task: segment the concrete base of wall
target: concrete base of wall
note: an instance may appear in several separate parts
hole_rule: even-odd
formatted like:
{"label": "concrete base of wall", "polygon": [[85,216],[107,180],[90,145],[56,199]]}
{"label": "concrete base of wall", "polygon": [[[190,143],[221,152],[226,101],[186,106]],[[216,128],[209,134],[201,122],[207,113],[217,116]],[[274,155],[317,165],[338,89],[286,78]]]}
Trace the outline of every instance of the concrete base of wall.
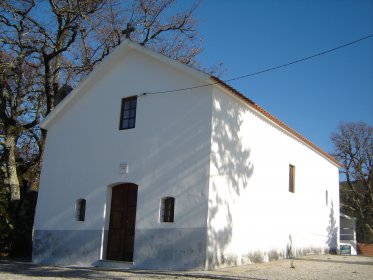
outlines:
{"label": "concrete base of wall", "polygon": [[324,254],[328,252],[328,248],[322,248],[311,247],[307,248],[300,248],[291,252],[287,252],[286,250],[281,251],[277,250],[265,251],[256,250],[243,255],[225,254],[227,255],[209,255],[207,269],[211,270],[226,267],[245,265],[249,264],[258,263],[269,262],[281,259],[290,259],[299,257],[307,255],[320,254]]}
{"label": "concrete base of wall", "polygon": [[136,230],[135,242],[134,265],[135,268],[153,269],[183,269],[205,269],[206,251],[207,232],[206,228],[189,228],[177,229],[171,228],[169,229],[160,229]]}
{"label": "concrete base of wall", "polygon": [[[206,228],[178,229],[172,228],[168,229],[136,230],[135,237],[134,260],[132,268],[151,269],[204,269],[206,257]],[[37,230],[34,232],[33,255],[33,262],[43,264],[71,265],[94,266],[99,265],[101,241],[102,232],[99,230]],[[117,262],[122,266],[122,262]]]}
{"label": "concrete base of wall", "polygon": [[34,263],[47,264],[70,265],[76,265],[89,266],[93,265],[99,258],[101,242],[101,230],[35,230],[34,235],[32,260]]}

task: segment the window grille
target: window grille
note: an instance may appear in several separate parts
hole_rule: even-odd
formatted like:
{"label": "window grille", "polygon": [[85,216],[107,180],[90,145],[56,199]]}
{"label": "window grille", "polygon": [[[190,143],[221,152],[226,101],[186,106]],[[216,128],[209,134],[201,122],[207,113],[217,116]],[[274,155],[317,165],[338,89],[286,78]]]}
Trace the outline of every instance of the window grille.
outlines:
{"label": "window grille", "polygon": [[162,199],[161,217],[162,221],[162,222],[171,223],[175,222],[174,221],[174,214],[175,202],[175,198],[171,197],[166,197]]}
{"label": "window grille", "polygon": [[85,219],[86,204],[86,200],[84,199],[79,199],[77,200],[76,201],[75,218],[76,221],[84,221]]}
{"label": "window grille", "polygon": [[135,128],[136,119],[137,101],[137,97],[135,96],[136,97],[131,97],[122,99],[121,111],[120,124],[120,130]]}

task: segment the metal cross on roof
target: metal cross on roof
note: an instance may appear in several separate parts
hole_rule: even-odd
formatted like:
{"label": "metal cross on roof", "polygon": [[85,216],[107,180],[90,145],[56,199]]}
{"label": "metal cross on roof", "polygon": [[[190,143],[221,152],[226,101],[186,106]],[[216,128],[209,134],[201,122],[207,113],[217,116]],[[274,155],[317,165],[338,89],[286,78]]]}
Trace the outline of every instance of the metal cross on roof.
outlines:
{"label": "metal cross on roof", "polygon": [[128,39],[130,39],[130,34],[135,31],[135,29],[132,25],[131,23],[127,23],[127,28],[122,31],[122,34],[125,34],[125,37]]}

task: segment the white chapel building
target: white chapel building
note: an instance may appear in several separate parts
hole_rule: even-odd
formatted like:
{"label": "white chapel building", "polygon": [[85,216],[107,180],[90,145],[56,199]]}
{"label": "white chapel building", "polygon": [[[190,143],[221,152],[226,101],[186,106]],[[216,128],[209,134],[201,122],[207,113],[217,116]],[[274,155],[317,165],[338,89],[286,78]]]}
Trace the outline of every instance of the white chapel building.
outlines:
{"label": "white chapel building", "polygon": [[249,99],[217,78],[204,73],[157,53],[127,39],[110,55],[46,117],[41,125],[48,133],[34,227],[33,262],[51,264],[96,266],[106,262],[122,262],[134,268],[149,269],[207,269],[298,256],[311,253],[323,253],[336,250],[339,240],[339,163],[333,158]]}

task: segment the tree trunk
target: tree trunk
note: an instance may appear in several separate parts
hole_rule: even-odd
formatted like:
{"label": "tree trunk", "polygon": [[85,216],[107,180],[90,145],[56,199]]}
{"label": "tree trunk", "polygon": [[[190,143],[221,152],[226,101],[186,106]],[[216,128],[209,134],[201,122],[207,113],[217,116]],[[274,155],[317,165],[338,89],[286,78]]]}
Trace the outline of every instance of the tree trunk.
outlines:
{"label": "tree trunk", "polygon": [[43,129],[42,129],[41,133],[41,137],[39,147],[39,158],[31,168],[30,167],[31,171],[30,173],[32,177],[29,180],[27,191],[28,193],[33,192],[38,192],[39,190],[39,186],[41,171],[43,160],[45,148],[45,144],[47,135],[47,131]]}
{"label": "tree trunk", "polygon": [[17,139],[16,130],[13,128],[5,128],[5,151],[6,171],[7,177],[6,184],[8,185],[10,192],[10,203],[13,204],[17,203],[20,199],[20,185],[18,177],[16,157],[16,143]]}

